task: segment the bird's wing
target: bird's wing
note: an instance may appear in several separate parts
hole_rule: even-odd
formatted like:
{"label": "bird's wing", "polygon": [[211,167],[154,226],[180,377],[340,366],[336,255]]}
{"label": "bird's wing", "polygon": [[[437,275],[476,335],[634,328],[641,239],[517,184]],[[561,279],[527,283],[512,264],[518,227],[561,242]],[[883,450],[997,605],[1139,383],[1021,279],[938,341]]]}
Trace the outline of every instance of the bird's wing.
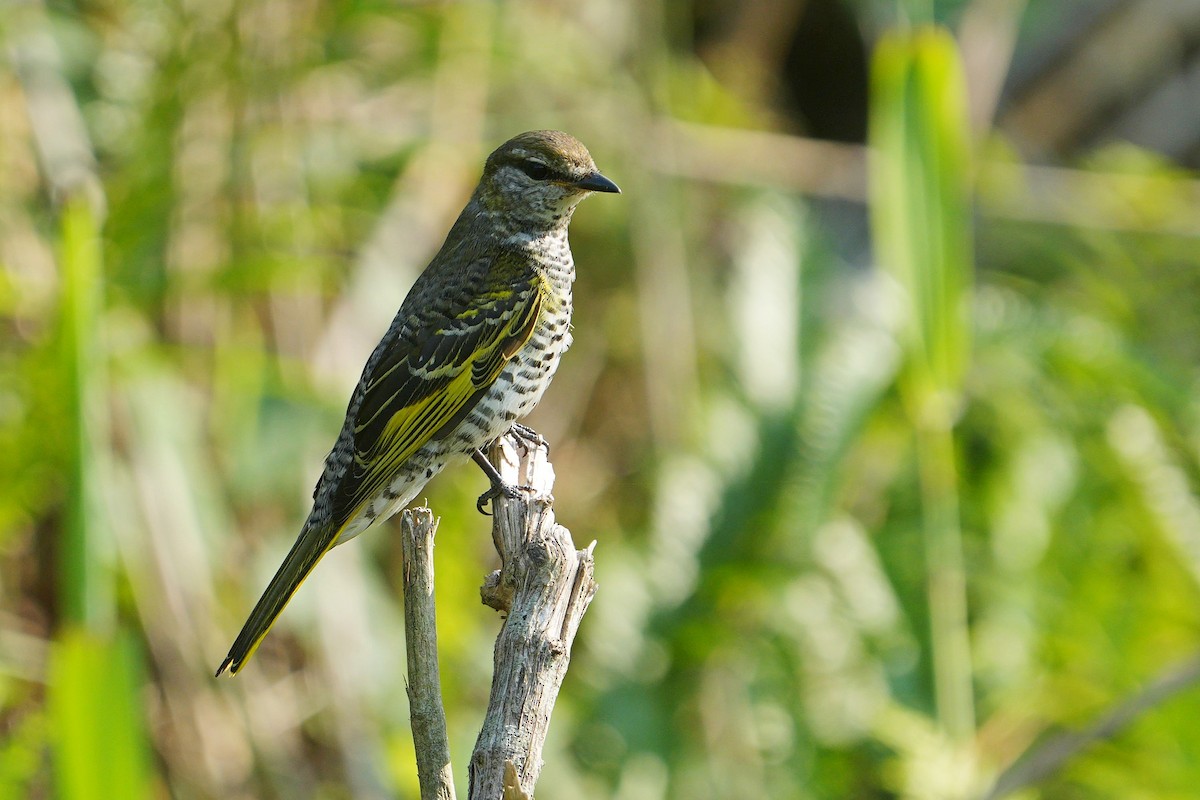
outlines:
{"label": "bird's wing", "polygon": [[[332,519],[314,528],[306,526],[249,617],[216,674],[239,671],[252,654],[297,588],[328,550],[335,545],[342,530],[388,483],[404,461],[434,437],[448,433],[471,409],[533,333],[542,307],[541,279],[501,263],[479,270],[478,285],[449,298],[439,298],[442,307],[416,309],[410,320],[381,343],[382,354],[373,358],[364,374],[362,396],[353,420],[354,460],[334,492]],[[317,494],[329,476],[328,472],[318,484]]]}
{"label": "bird's wing", "polygon": [[540,277],[526,273],[481,289],[435,313],[423,315],[412,329],[397,336],[365,377],[365,389],[353,423],[354,457],[335,494],[334,519],[339,527],[357,515],[364,505],[385,489],[405,460],[434,438],[445,435],[467,415],[533,333],[543,305]]}

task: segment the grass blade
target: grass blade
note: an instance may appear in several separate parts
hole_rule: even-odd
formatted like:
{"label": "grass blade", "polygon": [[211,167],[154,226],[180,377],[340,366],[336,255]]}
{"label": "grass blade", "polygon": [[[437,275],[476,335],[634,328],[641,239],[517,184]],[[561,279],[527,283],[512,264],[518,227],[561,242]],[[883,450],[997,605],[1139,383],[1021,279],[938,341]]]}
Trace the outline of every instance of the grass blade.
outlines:
{"label": "grass blade", "polygon": [[952,36],[933,27],[884,37],[875,56],[872,77],[871,142],[873,146],[870,195],[877,261],[895,277],[905,303],[902,337],[907,362],[901,376],[901,389],[915,433],[924,522],[934,681],[939,722],[953,740],[966,741],[974,732],[973,689],[953,429],[961,401],[961,387],[970,344],[966,302],[972,278],[969,197],[970,164],[964,77]]}

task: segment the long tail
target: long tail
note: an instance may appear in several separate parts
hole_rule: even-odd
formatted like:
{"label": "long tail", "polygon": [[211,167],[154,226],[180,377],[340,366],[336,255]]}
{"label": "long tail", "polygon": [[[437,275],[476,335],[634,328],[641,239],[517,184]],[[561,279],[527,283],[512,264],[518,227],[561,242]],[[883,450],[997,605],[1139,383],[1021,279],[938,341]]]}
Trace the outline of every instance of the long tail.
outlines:
{"label": "long tail", "polygon": [[228,667],[232,675],[236,674],[253,654],[299,586],[320,560],[337,541],[341,529],[330,527],[324,530],[310,530],[307,524],[255,606],[230,649],[229,653],[215,673],[219,677]]}

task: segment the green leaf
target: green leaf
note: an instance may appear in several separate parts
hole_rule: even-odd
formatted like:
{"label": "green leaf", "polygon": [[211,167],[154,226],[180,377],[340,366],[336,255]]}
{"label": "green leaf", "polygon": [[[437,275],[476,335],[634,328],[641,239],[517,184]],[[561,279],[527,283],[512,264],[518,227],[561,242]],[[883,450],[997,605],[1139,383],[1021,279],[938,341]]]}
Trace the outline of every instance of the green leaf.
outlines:
{"label": "green leaf", "polygon": [[963,70],[953,38],[941,29],[929,28],[912,33],[895,33],[883,38],[876,52],[872,77],[870,202],[877,262],[894,276],[901,289],[906,310],[904,336],[909,362],[909,377],[918,403],[959,392],[969,349],[967,301],[972,280],[972,245],[969,195],[972,177]]}
{"label": "green leaf", "polygon": [[69,410],[69,492],[66,523],[60,557],[60,594],[66,620],[95,626],[111,614],[111,604],[103,570],[95,557],[98,481],[96,462],[99,418],[98,411],[102,398],[98,353],[102,276],[102,261],[99,223],[83,192],[70,198],[63,206],[59,257],[62,275],[60,362]]}
{"label": "green leaf", "polygon": [[52,645],[48,695],[56,796],[62,800],[99,800],[148,797],[150,792],[149,756],[138,691],[141,684],[136,647],[131,637],[102,638],[75,628],[65,630]]}
{"label": "green leaf", "polygon": [[933,668],[939,721],[950,740],[966,743],[974,732],[972,673],[956,456],[952,429],[958,416],[970,342],[968,312],[972,271],[969,200],[971,169],[963,71],[954,41],[948,33],[933,27],[911,32],[904,31],[884,37],[876,52],[872,75],[870,203],[877,262],[894,276],[900,290],[904,310],[901,338],[907,359],[899,381],[915,436],[921,491]]}

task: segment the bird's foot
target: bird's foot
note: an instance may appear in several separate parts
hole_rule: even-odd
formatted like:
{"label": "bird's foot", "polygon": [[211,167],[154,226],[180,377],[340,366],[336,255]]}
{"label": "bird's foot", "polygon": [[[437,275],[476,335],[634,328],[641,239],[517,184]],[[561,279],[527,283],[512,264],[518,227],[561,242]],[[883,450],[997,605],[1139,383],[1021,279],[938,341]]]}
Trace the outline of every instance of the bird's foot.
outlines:
{"label": "bird's foot", "polygon": [[533,491],[531,486],[514,485],[500,481],[495,483],[477,499],[477,511],[486,516],[491,516],[492,512],[485,509],[488,503],[502,496],[511,499],[517,499],[524,493]]}
{"label": "bird's foot", "polygon": [[545,448],[547,457],[549,457],[550,449],[549,442],[540,434],[535,430],[530,427],[520,423],[514,423],[510,429],[510,433],[525,447],[526,451],[538,448]]}
{"label": "bird's foot", "polygon": [[491,484],[490,488],[477,498],[477,511],[486,516],[490,516],[491,512],[484,510],[488,503],[501,496],[511,499],[516,499],[526,492],[533,492],[532,487],[512,484],[506,482],[480,449],[472,451],[472,458],[480,467],[488,478]]}

